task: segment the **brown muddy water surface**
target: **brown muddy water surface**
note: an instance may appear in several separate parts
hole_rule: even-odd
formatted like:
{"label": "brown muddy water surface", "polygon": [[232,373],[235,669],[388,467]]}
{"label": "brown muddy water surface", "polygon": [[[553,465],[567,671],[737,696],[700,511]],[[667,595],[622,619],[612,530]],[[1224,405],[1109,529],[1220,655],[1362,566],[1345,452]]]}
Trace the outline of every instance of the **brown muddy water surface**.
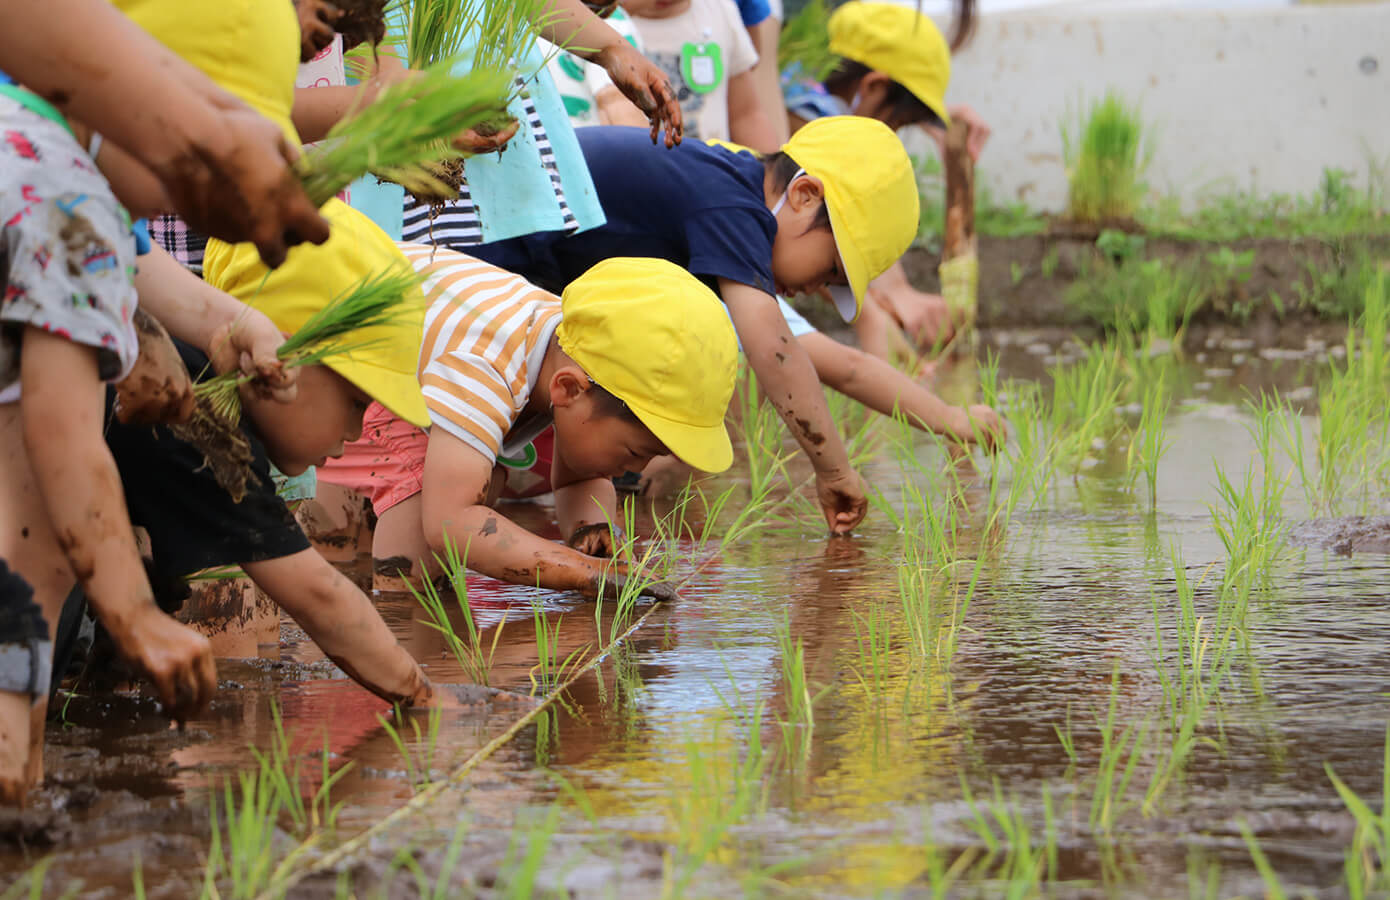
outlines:
{"label": "brown muddy water surface", "polygon": [[[1350,525],[1308,526],[1267,571],[1269,588],[1250,609],[1246,645],[1202,726],[1187,772],[1147,811],[1141,800],[1166,743],[1141,753],[1108,829],[1091,818],[1106,712],[1113,699],[1117,729],[1152,720],[1164,697],[1158,672],[1175,650],[1170,627],[1160,650],[1154,621],[1173,622],[1175,547],[1201,598],[1227,560],[1208,505],[1219,503],[1213,464],[1238,474],[1254,466],[1247,392],[1273,387],[1307,410],[1302,424],[1313,433],[1312,384],[1335,335],[1283,335],[1286,345],[1261,348],[1216,332],[1179,366],[1154,512],[1143,490],[1125,490],[1123,450],[1100,446],[1080,476],[1057,475],[1031,510],[1021,506],[1004,528],[985,535],[969,514],[955,553],[981,573],[947,665],[913,666],[899,597],[904,538],[879,508],[852,539],[827,539],[808,504],[784,504],[777,519],[702,568],[677,602],[653,609],[641,628],[576,683],[556,707],[418,810],[363,842],[343,863],[359,897],[421,895],[411,865],[430,883],[449,872],[445,896],[930,896],[944,871],[961,862],[950,896],[1004,896],[1011,887],[1007,838],[989,866],[977,821],[1001,836],[995,806],[1024,822],[1035,853],[1054,835],[1049,885],[1012,894],[1076,897],[1264,896],[1241,826],[1247,824],[1291,895],[1338,896],[1353,824],[1324,767],[1378,808],[1390,686],[1390,558],[1336,538]],[[379,720],[387,707],[347,680],[287,620],[267,658],[219,662],[221,689],[208,713],[179,733],[138,693],[72,698],[63,725],[49,726],[48,783],[24,814],[0,813],[0,887],[51,853],[48,894],[80,880],[85,896],[128,896],[137,858],[149,897],[197,897],[209,842],[208,786],[256,764],[250,746],[269,747],[277,699],[313,790],[326,746],[332,768],[352,764],[332,793],[343,805],[335,834],[323,836],[293,863],[305,867],[412,798],[411,771]],[[526,712],[536,654],[535,599],[565,653],[597,645],[595,604],[472,578],[469,598],[487,643],[504,620],[487,690],[464,691],[465,709],[443,715],[428,772],[441,779]],[[805,757],[780,757],[787,692],[779,630],[803,643],[806,679],[817,698]],[[409,596],[381,596],[380,607],[394,631],[440,684],[467,681]],[[988,337],[1005,375],[1031,379],[1074,352],[1059,334],[1006,332]],[[901,504],[909,477],[933,496],[945,461],[938,445],[919,435],[913,449],[925,465],[908,475],[886,448],[862,468],[887,505]],[[298,882],[289,897],[349,896],[331,871]],[[1295,483],[1284,493],[1283,514],[1292,523],[1313,517]],[[974,369],[943,372],[943,392],[970,390]],[[520,508],[516,516],[538,528],[546,512]],[[758,743],[767,759],[739,780]],[[972,508],[986,502],[979,484],[964,493]],[[286,831],[274,843],[281,854],[295,845]],[[430,741],[408,740],[419,761]],[[687,571],[697,551],[677,547]]]}

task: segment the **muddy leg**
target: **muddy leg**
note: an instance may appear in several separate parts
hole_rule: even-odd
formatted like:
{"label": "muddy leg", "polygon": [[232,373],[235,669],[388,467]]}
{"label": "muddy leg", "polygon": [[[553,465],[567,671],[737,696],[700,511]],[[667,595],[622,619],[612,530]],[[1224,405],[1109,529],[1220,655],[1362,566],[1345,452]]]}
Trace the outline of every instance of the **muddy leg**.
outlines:
{"label": "muddy leg", "polygon": [[364,501],[361,495],[347,488],[320,480],[317,485],[315,498],[303,502],[296,511],[296,517],[313,547],[330,562],[352,562],[359,551],[359,538],[364,517]]}
{"label": "muddy leg", "polygon": [[373,565],[373,586],[375,590],[385,592],[407,591],[407,580],[400,574],[405,571],[411,581],[418,581],[426,571],[437,575],[439,567],[433,564],[433,554],[424,537],[421,514],[421,495],[417,493],[386,510],[379,516],[372,543]]}
{"label": "muddy leg", "polygon": [[[50,653],[53,632],[65,597],[74,583],[73,573],[56,537],[29,462],[25,446],[19,403],[0,405],[0,557],[10,562],[15,572],[33,589],[33,601],[43,622],[27,629],[42,637],[43,653]],[[46,670],[28,692],[15,689],[18,685],[6,684],[9,689],[0,693],[0,802],[20,803],[29,789],[42,781],[43,715],[46,709],[48,675]]]}

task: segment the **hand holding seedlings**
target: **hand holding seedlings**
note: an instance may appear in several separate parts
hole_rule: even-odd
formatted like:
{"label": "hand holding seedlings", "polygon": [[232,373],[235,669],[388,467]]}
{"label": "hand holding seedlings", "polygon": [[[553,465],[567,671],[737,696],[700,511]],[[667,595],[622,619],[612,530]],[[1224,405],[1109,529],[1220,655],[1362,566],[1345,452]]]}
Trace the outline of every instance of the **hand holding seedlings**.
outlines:
{"label": "hand holding seedlings", "polygon": [[989,406],[982,404],[973,404],[967,407],[959,409],[959,421],[953,430],[965,443],[978,443],[981,448],[991,453],[998,452],[1004,445],[1008,433],[1007,424],[999,414]]}
{"label": "hand holding seedlings", "polygon": [[866,516],[868,503],[862,478],[851,469],[845,476],[818,476],[816,480],[817,495],[827,524],[833,535],[848,535]]}
{"label": "hand holding seedlings", "polygon": [[137,308],[133,318],[139,345],[139,356],[130,373],[116,385],[116,415],[124,424],[169,424],[186,422],[192,415],[195,401],[192,382],[187,370],[168,334],[160,323],[142,309]]}
{"label": "hand holding seedlings", "polygon": [[664,124],[665,132],[665,146],[669,149],[680,143],[683,135],[683,121],[681,108],[667,76],[662,70],[625,41],[620,40],[598,54],[592,60],[604,68],[615,86],[635,104],[651,121],[651,142],[657,143]]}
{"label": "hand holding seedlings", "polygon": [[475,155],[502,150],[516,133],[520,124],[518,120],[513,119],[507,127],[487,133],[482,125],[467,129],[451,139],[450,143],[457,150],[466,154]]}
{"label": "hand holding seedlings", "polygon": [[[615,600],[620,598],[633,579],[640,579],[640,576],[610,571],[605,577],[596,576],[591,583],[591,594],[604,600]],[[655,581],[640,585],[635,596],[651,598],[663,602],[676,601],[679,597],[676,585],[665,581]]]}
{"label": "hand holding seedlings", "polygon": [[335,32],[335,25],[343,16],[344,12],[327,0],[293,0],[299,18],[301,41],[301,62],[308,62],[332,43]]}
{"label": "hand holding seedlings", "polygon": [[237,371],[249,381],[244,382],[259,398],[291,403],[297,396],[297,368],[286,364],[277,353],[287,337],[260,311],[248,307],[236,321],[221,326],[214,332],[210,357],[213,368],[218,374]]}

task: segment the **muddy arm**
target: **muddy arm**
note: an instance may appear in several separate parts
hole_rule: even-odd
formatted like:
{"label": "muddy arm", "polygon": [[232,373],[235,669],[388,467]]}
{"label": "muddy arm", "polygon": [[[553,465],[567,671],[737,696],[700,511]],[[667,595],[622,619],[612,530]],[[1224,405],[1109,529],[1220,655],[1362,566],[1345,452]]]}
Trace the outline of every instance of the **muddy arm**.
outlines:
{"label": "muddy arm", "polygon": [[289,613],[330,659],[361,685],[386,701],[408,705],[425,705],[434,698],[430,682],[411,655],[401,646],[367,596],[314,550],[309,549],[285,557],[242,565],[243,570],[276,604]]}
{"label": "muddy arm", "polygon": [[595,595],[608,567],[605,562],[533,534],[486,505],[493,464],[480,452],[437,427],[430,432],[424,471],[422,494],[422,528],[428,546],[442,558],[449,546],[455,547],[470,569],[512,583]]}
{"label": "muddy arm", "polygon": [[[823,383],[888,416],[900,411],[913,426],[964,443],[975,442],[975,427],[989,434],[1002,427],[991,409],[986,416],[982,413],[987,407],[972,410],[948,404],[931,391],[886,361],[843,344],[821,333],[813,333],[797,338],[809,354]],[[976,422],[972,428],[972,411]]]}

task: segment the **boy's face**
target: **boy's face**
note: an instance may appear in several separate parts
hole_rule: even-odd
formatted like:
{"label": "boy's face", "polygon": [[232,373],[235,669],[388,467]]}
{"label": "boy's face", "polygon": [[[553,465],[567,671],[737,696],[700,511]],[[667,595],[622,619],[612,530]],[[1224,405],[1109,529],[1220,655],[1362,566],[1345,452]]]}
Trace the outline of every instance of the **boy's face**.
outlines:
{"label": "boy's face", "polygon": [[641,471],[653,457],[665,455],[669,452],[645,425],[600,409],[582,370],[575,368],[558,371],[552,381],[552,399],[555,435],[555,453],[571,472],[582,478],[617,477],[628,471]]}
{"label": "boy's face", "polygon": [[362,433],[363,416],[371,401],[364,392],[324,365],[303,366],[298,373],[296,399],[289,404],[270,400],[247,400],[244,394],[245,408],[265,446],[272,462],[286,475],[298,475],[311,466],[322,465],[328,457],[341,457],[344,443],[358,439]]}
{"label": "boy's face", "polygon": [[620,4],[627,14],[634,17],[655,19],[668,18],[682,14],[689,10],[692,0],[620,0]]}
{"label": "boy's face", "polygon": [[822,184],[817,178],[803,175],[792,180],[786,195],[786,201],[777,215],[778,228],[773,242],[772,270],[778,292],[784,296],[811,293],[829,285],[846,285],[847,281],[833,234],[827,223],[817,221],[824,199]]}

